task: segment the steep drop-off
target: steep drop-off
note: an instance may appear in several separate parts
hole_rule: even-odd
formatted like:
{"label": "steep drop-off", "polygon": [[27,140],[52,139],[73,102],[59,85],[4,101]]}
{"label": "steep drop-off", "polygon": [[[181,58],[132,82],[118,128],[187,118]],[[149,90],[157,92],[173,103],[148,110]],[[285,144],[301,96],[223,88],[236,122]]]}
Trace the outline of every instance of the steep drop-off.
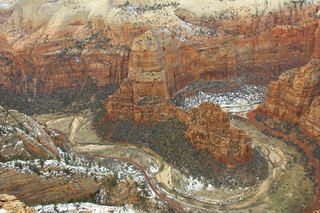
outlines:
{"label": "steep drop-off", "polygon": [[178,47],[178,39],[174,36],[172,32],[167,29],[158,29],[149,31],[135,39],[132,47],[129,66],[129,77],[121,85],[119,90],[113,95],[108,98],[105,102],[107,116],[113,119],[122,119],[126,120],[130,119],[139,122],[153,122],[164,121],[171,117],[169,110],[169,100],[178,90],[180,86],[185,84],[186,78],[181,64],[180,51]]}
{"label": "steep drop-off", "polygon": [[298,124],[300,128],[315,138],[319,139],[320,135],[320,116],[319,112],[320,84],[320,60],[313,60],[305,66],[288,71],[282,74],[277,81],[271,82],[266,100],[267,101],[256,110],[259,112],[271,116],[275,116],[290,122],[294,124]]}
{"label": "steep drop-off", "polygon": [[178,39],[169,29],[157,29],[145,33],[134,40],[131,52],[129,67],[129,77],[120,85],[120,89],[113,95],[108,98],[105,102],[106,115],[111,119],[132,120],[138,123],[152,123],[163,122],[175,116],[178,111],[184,115],[178,115],[188,127],[187,135],[197,148],[209,150],[216,159],[229,163],[235,161],[244,162],[252,157],[253,150],[250,146],[252,141],[242,132],[230,127],[228,115],[220,110],[220,108],[209,103],[201,105],[198,109],[191,110],[186,114],[179,110],[170,101],[174,94],[186,84],[186,75],[184,67],[181,64],[180,50],[178,44]]}
{"label": "steep drop-off", "polygon": [[29,207],[24,203],[19,200],[14,196],[6,194],[0,194],[0,207],[4,212],[13,213],[17,212],[22,213],[36,213],[37,211],[32,208]]}
{"label": "steep drop-off", "polygon": [[[283,71],[304,65],[313,58],[319,58],[318,4],[308,1],[299,2],[289,1],[285,4],[274,0],[245,2],[235,1],[219,1],[211,2],[179,1],[153,2],[139,1],[109,1],[97,0],[89,3],[85,1],[43,0],[37,2],[30,0],[8,8],[8,13],[2,15],[3,21],[0,34],[1,60],[0,84],[3,89],[12,89],[20,92],[41,90],[46,91],[63,87],[79,87],[78,80],[90,77],[94,79],[101,85],[112,83],[121,83],[128,75],[128,64],[143,56],[144,67],[151,66],[156,55],[152,55],[147,48],[142,48],[147,52],[138,54],[135,41],[144,33],[153,29],[166,28],[172,33],[174,43],[170,43],[163,52],[172,53],[164,63],[171,66],[172,74],[179,72],[179,75],[175,76],[176,88],[169,87],[169,94],[195,80],[207,80],[228,79],[232,77],[242,77],[248,83],[267,83],[275,78]],[[157,43],[164,43],[159,36],[151,39],[158,39]]]}
{"label": "steep drop-off", "polygon": [[193,145],[194,146],[199,149],[208,150],[212,155],[216,159],[226,163],[243,162],[252,158],[253,152],[252,141],[245,131],[230,126],[229,117],[227,113],[223,112],[219,106],[208,102],[204,102],[197,108],[193,108],[186,112],[179,109],[176,113],[180,119],[186,124],[187,128],[186,134],[190,139]]}

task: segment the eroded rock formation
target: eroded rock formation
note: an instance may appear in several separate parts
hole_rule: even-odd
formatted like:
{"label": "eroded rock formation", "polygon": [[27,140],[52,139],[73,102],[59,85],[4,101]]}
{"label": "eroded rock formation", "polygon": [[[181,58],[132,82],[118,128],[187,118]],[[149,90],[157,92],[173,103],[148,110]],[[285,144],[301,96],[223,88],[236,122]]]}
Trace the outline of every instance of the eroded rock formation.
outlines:
{"label": "eroded rock formation", "polygon": [[186,112],[179,109],[175,112],[179,119],[185,123],[187,127],[186,135],[190,138],[193,145],[194,146],[199,149],[207,150],[212,153],[213,157],[223,162],[229,163],[240,162],[244,162],[252,158],[253,150],[251,138],[244,131],[234,127],[231,128],[228,114],[222,111],[219,106],[208,102],[204,102],[197,108],[193,108]]}
{"label": "eroded rock formation", "polygon": [[[141,200],[142,193],[140,189],[139,181],[134,177],[120,180],[116,173],[123,168],[135,167],[124,162],[118,162],[111,160],[104,161],[101,158],[98,165],[97,161],[83,157],[76,153],[66,140],[62,132],[59,134],[40,125],[29,117],[17,111],[0,107],[0,192],[13,195],[26,202],[30,205],[37,205],[51,203],[65,203],[71,201],[88,201],[106,205],[118,205],[148,203],[150,199]],[[24,212],[20,208],[25,206],[16,201],[14,196],[4,197],[0,194],[0,209],[6,209],[10,212]],[[13,210],[6,208],[11,206]]]}
{"label": "eroded rock formation", "polygon": [[[110,83],[121,83],[128,75],[128,65],[130,60],[133,68],[132,60],[143,57],[137,55],[136,41],[144,33],[150,30],[166,27],[173,34],[175,42],[167,45],[164,51],[174,53],[175,57],[167,57],[169,65],[175,66],[171,70],[179,70],[179,75],[173,78],[179,78],[184,75],[184,81],[176,80],[177,88],[167,88],[172,92],[190,82],[196,80],[208,80],[227,79],[233,77],[243,77],[248,83],[257,82],[267,83],[277,77],[283,71],[304,65],[313,58],[319,58],[318,5],[310,1],[298,2],[294,1],[280,2],[274,0],[264,1],[254,1],[250,4],[237,1],[233,2],[217,1],[214,5],[204,1],[129,1],[129,5],[122,1],[110,1],[98,0],[88,4],[84,1],[56,1],[42,0],[37,2],[31,0],[27,1],[14,1],[13,7],[3,8],[0,41],[1,52],[0,85],[5,89],[12,89],[25,92],[27,89],[31,91],[41,90],[48,91],[62,87],[79,87],[78,81],[89,76],[97,81],[98,85],[104,85]],[[151,66],[155,56],[150,52],[153,47],[145,48],[144,67]],[[162,38],[158,36],[152,39],[161,39],[155,43],[161,43]],[[136,50],[130,54],[131,48]]]}
{"label": "eroded rock formation", "polygon": [[320,60],[313,60],[303,67],[290,70],[282,74],[277,81],[271,82],[266,100],[267,101],[256,110],[269,116],[275,116],[295,124],[299,124],[300,128],[314,137],[319,138],[320,136],[320,115],[319,111],[320,89]]}
{"label": "eroded rock formation", "polygon": [[1,209],[8,213],[18,213],[16,212],[23,213],[36,213],[37,211],[32,208],[29,207],[24,203],[19,200],[14,196],[6,194],[0,194],[0,209]]}
{"label": "eroded rock formation", "polygon": [[[173,116],[170,100],[176,92],[195,80],[211,80],[237,78],[242,78],[244,83],[267,83],[279,76],[283,71],[304,65],[312,59],[319,59],[319,7],[316,1],[292,1],[280,2],[275,0],[246,2],[234,1],[218,1],[213,4],[203,1],[127,1],[96,0],[89,4],[85,1],[54,1],[44,0],[36,1],[30,0],[16,5],[1,16],[2,21],[0,40],[1,53],[0,62],[0,88],[23,92],[30,91],[35,95],[38,90],[47,91],[62,87],[81,87],[81,80],[90,77],[100,85],[112,83],[121,84],[119,91],[105,101],[107,116],[113,119],[129,119],[138,122],[162,122]],[[301,112],[295,111],[283,113],[288,119],[293,113],[293,122],[297,122],[295,116]],[[302,116],[306,123],[310,123],[309,131],[315,132],[311,124],[312,116]],[[310,114],[314,114],[310,108]]]}
{"label": "eroded rock formation", "polygon": [[185,74],[181,63],[180,52],[177,39],[172,32],[167,29],[158,29],[147,32],[136,38],[132,47],[129,66],[129,77],[121,84],[120,88],[114,95],[109,97],[105,102],[107,117],[115,119],[133,120],[137,122],[152,122],[165,121],[170,117],[169,110],[169,98],[173,96],[181,87],[181,85],[185,85]]}
{"label": "eroded rock formation", "polygon": [[1,136],[0,145],[0,158],[8,158],[19,153],[19,159],[38,158],[42,157],[49,158],[53,158],[60,155],[57,145],[59,142],[57,139],[58,135],[54,133],[40,125],[29,117],[22,114],[15,110],[8,110],[0,106],[0,138]]}

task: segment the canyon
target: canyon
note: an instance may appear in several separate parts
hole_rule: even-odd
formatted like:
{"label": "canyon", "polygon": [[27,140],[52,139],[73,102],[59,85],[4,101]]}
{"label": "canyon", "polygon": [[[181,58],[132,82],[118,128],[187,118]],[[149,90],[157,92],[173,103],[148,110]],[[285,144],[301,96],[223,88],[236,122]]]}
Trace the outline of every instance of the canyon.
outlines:
{"label": "canyon", "polygon": [[[248,82],[267,83],[271,80],[275,80],[283,71],[300,66],[319,56],[317,4],[307,1],[299,6],[290,1],[285,5],[279,5],[273,1],[260,3],[256,7],[237,2],[237,6],[223,2],[214,2],[222,7],[220,11],[213,10],[211,17],[204,10],[192,11],[193,2],[150,3],[136,2],[125,5],[115,1],[95,1],[91,4],[87,4],[83,1],[52,1],[42,0],[36,4],[31,1],[26,1],[23,6],[13,10],[11,16],[4,15],[5,22],[1,25],[1,70],[0,83],[4,89],[10,89],[18,91],[33,90],[43,90],[48,91],[62,87],[80,87],[78,80],[90,76],[100,85],[111,83],[121,83],[128,77],[130,78],[129,70],[142,65],[141,70],[150,65],[149,69],[156,68],[152,63],[161,57],[159,53],[168,52],[162,62],[171,75],[180,73],[167,82],[169,97],[192,81],[201,80],[229,79],[233,77],[243,77]],[[154,35],[161,29],[168,29],[168,35],[163,37]],[[148,63],[135,61],[144,56],[140,51],[146,51],[145,56],[150,58]],[[150,50],[146,46],[149,37],[154,44]],[[145,44],[141,46],[136,43],[140,41]],[[210,2],[207,7],[213,7]]]}
{"label": "canyon", "polygon": [[[269,146],[257,141],[256,135],[247,132],[240,127],[235,127],[231,118],[241,119],[237,115],[252,119],[248,114],[231,114],[238,111],[237,106],[245,113],[260,104],[253,112],[281,119],[295,125],[319,145],[320,133],[320,55],[319,2],[310,0],[295,1],[259,0],[187,0],[94,0],[89,2],[84,0],[12,0],[0,2],[0,128],[1,192],[15,195],[19,199],[37,205],[41,196],[43,203],[64,202],[90,199],[101,204],[145,206],[150,212],[153,206],[167,211],[166,201],[158,202],[151,194],[150,188],[143,187],[143,177],[131,177],[122,170],[129,168],[129,163],[97,159],[77,153],[77,149],[87,143],[99,143],[103,144],[118,143],[140,145],[153,144],[154,135],[161,145],[174,145],[174,130],[179,137],[202,153],[208,154],[227,170],[247,165],[255,165],[261,169],[272,165],[277,161],[258,154],[260,150],[269,149],[263,153],[276,153]],[[38,117],[43,113],[54,113],[62,120],[46,121],[43,127],[22,112]],[[24,188],[30,181],[38,191],[34,196],[30,196],[32,188]],[[269,185],[267,180],[257,180],[254,184]],[[292,162],[291,157],[283,157],[281,162]],[[101,166],[88,168],[84,165],[96,165],[98,161]],[[315,174],[306,177],[307,182],[313,178]],[[118,132],[108,131],[114,127]],[[20,112],[10,109],[18,107]],[[70,123],[68,129],[63,122]],[[70,120],[63,120],[67,114]],[[127,134],[119,139],[119,134]],[[174,159],[171,166],[176,166]],[[118,177],[118,173],[126,174]]]}
{"label": "canyon", "polygon": [[318,140],[320,135],[319,117],[320,79],[320,68],[319,60],[313,60],[303,67],[290,70],[281,74],[278,80],[270,83],[268,94],[265,103],[259,107],[256,111],[267,115],[281,118],[293,124],[298,124],[301,129]]}
{"label": "canyon", "polygon": [[[153,198],[147,194],[151,194],[150,188],[146,188],[144,181],[139,172],[134,166],[123,162],[119,162],[112,160],[100,160],[78,154],[72,144],[68,143],[66,138],[63,133],[49,130],[29,117],[14,110],[10,110],[0,107],[0,128],[1,144],[0,156],[1,160],[0,164],[1,184],[0,191],[7,194],[14,194],[16,197],[29,205],[41,205],[53,203],[82,202],[94,201],[99,204],[120,206],[127,204],[141,206],[147,211],[154,202]],[[17,205],[3,203],[3,208]],[[15,202],[15,198],[9,196],[9,201]],[[132,170],[131,174],[123,174],[127,170]],[[121,177],[117,175],[122,173]],[[140,190],[143,189],[145,194]]]}
{"label": "canyon", "polygon": [[202,102],[198,108],[193,108],[186,112],[180,110],[176,113],[179,119],[185,123],[187,127],[186,135],[189,137],[193,145],[199,149],[208,150],[212,155],[216,159],[226,163],[243,162],[251,159],[253,153],[252,140],[246,132],[230,125],[229,117],[227,113],[222,111],[219,106],[208,102]]}

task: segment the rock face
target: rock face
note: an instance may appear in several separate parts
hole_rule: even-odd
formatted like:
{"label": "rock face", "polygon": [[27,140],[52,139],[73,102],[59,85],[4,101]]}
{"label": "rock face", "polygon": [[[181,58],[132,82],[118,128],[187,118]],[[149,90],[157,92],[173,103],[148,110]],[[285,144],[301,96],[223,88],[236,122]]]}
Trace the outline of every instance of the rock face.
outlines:
{"label": "rock face", "polygon": [[299,69],[290,70],[282,74],[277,81],[271,82],[266,100],[267,101],[256,110],[269,116],[275,116],[295,124],[299,124],[300,128],[311,135],[319,139],[320,135],[320,116],[319,112],[320,88],[320,60],[313,60]]}
{"label": "rock face", "polygon": [[[15,10],[8,21],[2,26],[5,42],[1,42],[1,47],[5,45],[11,48],[5,48],[7,57],[1,58],[6,66],[2,67],[2,71],[0,76],[1,84],[3,88],[16,90],[21,92],[39,90],[48,91],[63,87],[78,87],[78,81],[87,77],[91,77],[96,80],[99,85],[103,85],[113,83],[119,83],[127,76],[130,47],[122,42],[112,42],[113,38],[119,36],[114,34],[113,27],[108,27],[104,20],[109,12],[112,8],[111,1],[95,1],[95,3],[86,5],[85,2],[75,2],[53,1],[42,0],[37,2],[30,0],[31,1],[21,2],[20,7]],[[135,37],[140,30],[131,32],[130,24],[123,30],[126,37]]]}
{"label": "rock face", "polygon": [[178,47],[178,41],[172,32],[167,29],[157,29],[145,33],[135,39],[132,47],[129,65],[129,77],[121,84],[120,88],[114,95],[109,97],[105,102],[107,116],[113,119],[133,120],[137,122],[152,122],[165,121],[170,117],[169,112],[169,99],[180,89],[181,85],[185,85],[185,78],[184,71],[181,65],[180,51]]}
{"label": "rock face", "polygon": [[[71,201],[87,201],[107,205],[113,205],[138,204],[145,202],[149,202],[149,198],[143,201],[141,200],[142,192],[138,187],[143,181],[142,174],[138,177],[129,177],[130,174],[124,171],[129,168],[134,172],[137,168],[133,165],[119,161],[98,159],[99,161],[86,158],[77,154],[67,142],[65,137],[43,127],[29,117],[14,110],[10,110],[0,107],[0,192],[13,195],[31,205],[37,205],[49,203],[65,203]],[[25,212],[20,208],[25,206],[16,201],[15,197],[3,197],[0,194],[0,209],[8,209],[9,212]],[[117,175],[113,175],[121,171],[125,176],[120,179]]]}
{"label": "rock face", "polygon": [[6,211],[4,212],[11,213],[18,213],[16,212],[23,213],[36,213],[37,211],[32,208],[29,207],[25,204],[20,201],[14,196],[6,194],[0,194],[0,209],[2,209]]}
{"label": "rock face", "polygon": [[312,101],[310,105],[307,109],[305,113],[302,114],[299,121],[299,125],[301,129],[319,140],[320,138],[320,96],[316,96]]}
{"label": "rock face", "polygon": [[[129,119],[138,122],[151,122],[164,121],[171,117],[168,107],[169,101],[177,91],[183,88],[189,83],[196,80],[211,80],[237,78],[242,78],[244,83],[266,83],[277,78],[283,71],[304,65],[312,59],[319,57],[317,5],[302,3],[299,7],[293,2],[283,5],[271,1],[273,6],[263,2],[264,10],[259,6],[255,14],[250,8],[246,13],[234,5],[227,9],[218,2],[217,7],[222,7],[226,15],[216,14],[209,17],[205,12],[193,11],[191,4],[183,2],[181,6],[188,9],[175,10],[172,15],[171,6],[158,9],[151,7],[152,11],[162,17],[164,15],[161,11],[168,12],[164,20],[153,20],[149,26],[156,29],[146,31],[133,39],[128,64],[128,78],[122,81],[119,91],[105,101],[105,106],[108,117],[114,119]],[[144,26],[145,22],[141,17],[146,17],[150,8],[145,6],[137,6],[133,3],[120,7],[123,15],[135,14],[130,21]],[[252,12],[256,15],[253,19]],[[211,7],[202,2],[206,6]]]}
{"label": "rock face", "polygon": [[[0,16],[1,30],[0,36],[1,58],[0,86],[4,89],[9,89],[21,92],[42,90],[47,91],[63,87],[79,87],[79,80],[90,77],[96,80],[99,85],[114,83],[121,84],[129,76],[128,66],[135,69],[140,66],[145,70],[157,68],[153,65],[154,58],[164,57],[168,60],[164,62],[172,75],[166,85],[169,94],[195,80],[213,80],[237,77],[245,78],[247,83],[258,82],[268,83],[284,71],[306,64],[310,59],[320,57],[319,48],[318,5],[310,1],[286,1],[285,3],[273,0],[245,2],[237,1],[218,1],[213,4],[203,1],[130,1],[127,5],[125,1],[97,0],[90,3],[83,1],[54,1],[44,0],[13,1],[3,6]],[[166,27],[173,36],[171,43],[162,46],[161,52],[171,54],[167,57],[158,55],[154,45],[163,43],[161,36],[153,36],[152,32],[147,31]],[[141,38],[144,46],[140,48],[146,52],[139,52],[137,45]],[[145,33],[153,39],[151,43],[141,37]],[[145,58],[140,62],[135,60]]]}
{"label": "rock face", "polygon": [[53,158],[60,155],[59,151],[57,147],[59,140],[59,136],[52,131],[48,130],[41,126],[36,122],[29,117],[22,114],[15,110],[8,110],[0,106],[0,158],[9,158],[13,155],[19,154],[19,159],[38,158],[42,157],[49,158]]}
{"label": "rock face", "polygon": [[187,127],[186,135],[191,139],[193,146],[199,149],[207,150],[212,153],[213,157],[220,161],[227,163],[244,162],[252,158],[253,151],[251,138],[244,131],[234,127],[231,128],[228,114],[222,111],[219,106],[208,102],[204,102],[197,108],[193,108],[186,112],[179,109],[176,113],[179,119],[185,123]]}
{"label": "rock face", "polygon": [[[277,78],[283,71],[304,65],[312,59],[318,59],[320,55],[320,40],[318,4],[312,1],[290,1],[280,2],[276,0],[218,1],[213,4],[203,0],[199,1],[128,1],[119,0],[72,1],[27,0],[29,1],[17,1],[1,16],[0,51],[0,88],[22,92],[32,92],[35,96],[38,90],[49,91],[63,87],[81,87],[81,80],[90,77],[100,85],[112,83],[121,84],[120,90],[104,102],[108,117],[115,119],[129,119],[139,122],[161,122],[171,117],[170,99],[178,91],[194,80],[206,80],[229,79],[233,77],[244,79],[244,83],[267,83]],[[311,124],[311,117],[305,115],[304,119]],[[300,114],[294,109],[291,114]],[[285,113],[284,117],[290,117],[289,113]]]}

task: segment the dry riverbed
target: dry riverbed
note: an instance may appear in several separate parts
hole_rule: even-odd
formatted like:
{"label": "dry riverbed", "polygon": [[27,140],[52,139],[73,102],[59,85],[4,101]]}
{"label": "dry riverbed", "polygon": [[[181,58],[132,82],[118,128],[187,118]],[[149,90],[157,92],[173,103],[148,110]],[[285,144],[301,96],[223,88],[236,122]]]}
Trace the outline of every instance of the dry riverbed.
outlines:
{"label": "dry riverbed", "polygon": [[142,166],[148,174],[153,184],[164,196],[188,210],[198,211],[219,212],[260,212],[263,210],[267,212],[300,212],[296,209],[304,209],[311,205],[314,196],[313,183],[305,173],[303,166],[299,164],[300,158],[300,154],[293,148],[288,146],[283,142],[272,137],[267,137],[252,127],[240,121],[232,121],[233,125],[238,127],[247,131],[253,139],[255,148],[268,159],[269,175],[266,180],[261,180],[256,186],[231,190],[229,189],[215,187],[208,182],[201,179],[183,175],[176,169],[167,164],[157,155],[151,150],[140,146],[104,144],[92,130],[91,125],[92,118],[90,113],[84,113],[81,115],[74,115],[70,116],[58,115],[47,115],[37,116],[36,120],[47,125],[48,128],[56,129],[65,133],[71,142],[75,145],[79,152],[83,152],[87,154],[118,158],[123,158],[131,160]]}

